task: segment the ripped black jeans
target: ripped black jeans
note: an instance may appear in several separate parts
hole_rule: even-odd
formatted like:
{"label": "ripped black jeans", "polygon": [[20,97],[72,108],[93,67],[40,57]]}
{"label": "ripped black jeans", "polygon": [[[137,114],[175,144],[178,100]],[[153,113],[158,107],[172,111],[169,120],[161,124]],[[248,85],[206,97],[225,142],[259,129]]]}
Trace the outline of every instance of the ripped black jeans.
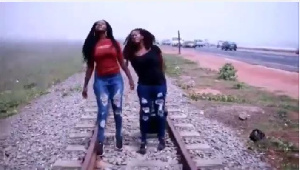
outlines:
{"label": "ripped black jeans", "polygon": [[165,105],[165,100],[167,91],[167,87],[166,84],[162,85],[155,86],[151,85],[143,85],[139,84],[137,88],[137,91],[140,103],[141,110],[140,113],[140,120],[141,138],[141,142],[146,143],[148,129],[149,127],[149,119],[151,112],[152,104],[153,102],[153,105],[154,113],[157,114],[158,122],[157,127],[158,125],[158,136],[159,140],[163,140],[165,137],[166,122]]}

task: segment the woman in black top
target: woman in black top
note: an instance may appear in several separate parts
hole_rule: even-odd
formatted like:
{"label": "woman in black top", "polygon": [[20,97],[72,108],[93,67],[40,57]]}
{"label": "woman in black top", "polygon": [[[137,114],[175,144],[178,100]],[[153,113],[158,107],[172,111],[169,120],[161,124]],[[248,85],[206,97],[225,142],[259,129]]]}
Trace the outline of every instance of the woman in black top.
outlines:
{"label": "woman in black top", "polygon": [[148,132],[149,124],[149,120],[153,103],[154,110],[158,119],[158,137],[159,141],[158,150],[163,150],[165,147],[165,126],[166,122],[165,107],[165,100],[167,91],[166,80],[164,72],[164,63],[161,50],[158,46],[154,45],[155,37],[148,31],[144,29],[139,28],[133,30],[128,36],[125,41],[125,45],[123,53],[126,60],[126,65],[130,62],[136,73],[138,77],[138,82],[137,91],[140,102],[140,118],[141,140],[140,153],[145,155],[146,151],[146,147],[147,143],[146,138],[146,133]]}

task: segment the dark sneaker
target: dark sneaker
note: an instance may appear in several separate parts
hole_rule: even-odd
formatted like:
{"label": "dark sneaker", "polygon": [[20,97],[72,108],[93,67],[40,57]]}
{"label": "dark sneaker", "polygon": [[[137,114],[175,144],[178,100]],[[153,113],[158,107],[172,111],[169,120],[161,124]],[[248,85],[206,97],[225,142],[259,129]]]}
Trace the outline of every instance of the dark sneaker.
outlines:
{"label": "dark sneaker", "polygon": [[97,144],[97,155],[103,156],[104,147],[103,142],[102,144],[101,142]]}
{"label": "dark sneaker", "polygon": [[159,151],[163,150],[165,147],[165,141],[164,140],[160,140],[157,148]]}
{"label": "dark sneaker", "polygon": [[120,140],[116,140],[116,147],[118,150],[122,150],[123,145],[122,140],[123,139],[118,139]]}
{"label": "dark sneaker", "polygon": [[147,147],[145,143],[142,143],[140,147],[140,150],[138,151],[139,153],[144,155],[146,153],[146,149]]}

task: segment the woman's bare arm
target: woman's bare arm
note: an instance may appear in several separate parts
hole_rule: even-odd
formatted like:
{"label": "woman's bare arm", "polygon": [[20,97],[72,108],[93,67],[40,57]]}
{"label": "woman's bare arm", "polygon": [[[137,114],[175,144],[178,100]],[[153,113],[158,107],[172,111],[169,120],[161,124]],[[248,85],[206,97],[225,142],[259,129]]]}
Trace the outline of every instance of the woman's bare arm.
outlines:
{"label": "woman's bare arm", "polygon": [[[118,55],[117,59],[119,63],[120,66],[125,73],[128,78],[130,83],[133,83],[133,80],[130,72],[128,68],[128,61],[127,59],[125,64],[124,59],[124,58],[121,52],[118,54]],[[118,42],[119,50],[120,51],[122,51],[120,44]]]}
{"label": "woman's bare arm", "polygon": [[84,88],[87,88],[89,81],[94,70],[94,62],[93,64],[89,63],[87,65],[87,69],[86,70],[84,84]]}
{"label": "woman's bare arm", "polygon": [[130,70],[128,68],[128,62],[126,59],[126,64],[123,59],[124,58],[120,58],[119,60],[118,58],[118,61],[120,65],[120,66],[125,73],[129,80],[129,81],[133,81]]}

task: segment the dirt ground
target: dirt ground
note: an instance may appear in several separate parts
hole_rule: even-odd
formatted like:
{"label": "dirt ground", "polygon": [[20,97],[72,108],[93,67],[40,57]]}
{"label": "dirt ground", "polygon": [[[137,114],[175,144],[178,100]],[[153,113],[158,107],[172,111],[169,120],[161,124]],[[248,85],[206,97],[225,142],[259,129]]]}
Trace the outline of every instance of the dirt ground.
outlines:
{"label": "dirt ground", "polygon": [[[192,49],[182,49],[181,54],[187,58],[198,63],[203,67],[212,69],[217,71],[221,67],[228,62],[232,63],[237,70],[238,80],[246,83],[252,86],[259,87],[272,92],[276,94],[282,95],[286,95],[299,100],[299,73],[294,73],[286,71],[264,67],[265,66],[253,65],[235,60],[223,58],[210,53],[201,52],[197,52]],[[177,54],[177,49],[173,48],[166,47],[162,47],[163,52],[171,54]]]}

